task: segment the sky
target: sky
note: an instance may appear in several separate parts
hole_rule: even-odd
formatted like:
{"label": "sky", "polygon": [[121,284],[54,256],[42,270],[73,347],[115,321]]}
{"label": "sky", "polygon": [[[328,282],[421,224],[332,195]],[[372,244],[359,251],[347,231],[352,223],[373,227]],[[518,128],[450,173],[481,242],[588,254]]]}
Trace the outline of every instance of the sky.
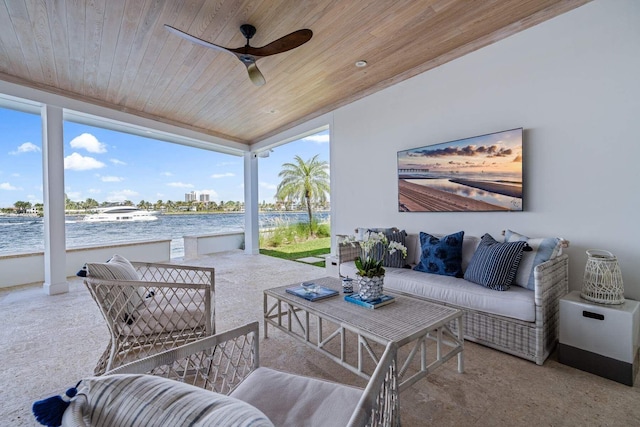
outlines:
{"label": "sky", "polygon": [[[159,200],[185,201],[185,194],[194,190],[198,196],[206,192],[212,201],[244,201],[244,158],[69,122],[64,123],[64,136],[65,193],[70,200],[81,201],[91,198],[101,202],[119,202],[129,200],[136,204],[142,200],[154,203]],[[13,206],[16,201],[43,203],[41,125],[41,116],[0,108],[0,208]],[[269,157],[258,159],[259,202],[273,203],[282,164],[293,161],[296,154],[306,161],[316,155],[321,160],[329,162],[329,133],[326,131],[274,148]]]}
{"label": "sky", "polygon": [[398,153],[399,168],[414,169],[428,169],[432,172],[453,171],[460,173],[469,172],[479,172],[490,170],[495,173],[503,172],[520,174],[522,169],[522,129],[515,129],[486,135],[478,136],[450,142],[422,147],[404,151]]}

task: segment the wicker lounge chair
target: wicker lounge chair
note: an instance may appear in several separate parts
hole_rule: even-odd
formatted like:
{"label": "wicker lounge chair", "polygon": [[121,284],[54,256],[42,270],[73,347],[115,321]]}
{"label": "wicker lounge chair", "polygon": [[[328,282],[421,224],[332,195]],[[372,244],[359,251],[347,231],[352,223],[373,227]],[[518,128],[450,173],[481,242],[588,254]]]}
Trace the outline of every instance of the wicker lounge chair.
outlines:
{"label": "wicker lounge chair", "polygon": [[[253,323],[130,363],[110,371],[105,374],[149,374],[172,379],[236,398],[248,403],[261,411],[276,425],[293,425],[399,426],[400,422],[396,359],[397,349],[395,343],[389,343],[377,366],[364,390],[335,383],[282,372],[259,366],[258,322]],[[82,408],[76,407],[73,411],[82,411]]]}
{"label": "wicker lounge chair", "polygon": [[210,268],[152,263],[131,262],[141,280],[105,280],[89,276],[85,277],[84,282],[106,321],[111,337],[110,341],[93,372],[98,375],[131,361],[211,335],[215,333],[214,310],[214,269]]}

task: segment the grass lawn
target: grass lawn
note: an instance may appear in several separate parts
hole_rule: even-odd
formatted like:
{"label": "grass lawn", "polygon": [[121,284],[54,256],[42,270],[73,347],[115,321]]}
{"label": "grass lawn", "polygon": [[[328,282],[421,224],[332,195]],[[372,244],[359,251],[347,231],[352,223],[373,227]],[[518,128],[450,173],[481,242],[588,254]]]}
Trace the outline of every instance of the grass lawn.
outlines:
{"label": "grass lawn", "polygon": [[[262,248],[258,251],[262,254],[289,260],[296,260],[302,258],[321,255],[330,253],[331,237],[327,237],[325,238],[321,238],[309,240],[304,242],[276,247]],[[312,265],[324,267],[326,262],[322,261],[321,262],[313,263]]]}

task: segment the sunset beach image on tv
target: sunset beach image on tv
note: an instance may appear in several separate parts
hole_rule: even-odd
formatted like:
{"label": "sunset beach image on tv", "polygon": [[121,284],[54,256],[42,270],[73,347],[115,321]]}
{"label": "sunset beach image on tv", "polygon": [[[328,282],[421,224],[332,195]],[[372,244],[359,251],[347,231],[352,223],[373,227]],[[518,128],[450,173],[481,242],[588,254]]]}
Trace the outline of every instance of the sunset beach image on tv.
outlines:
{"label": "sunset beach image on tv", "polygon": [[454,141],[421,147],[398,152],[398,194],[399,212],[415,212],[438,211],[442,212],[465,211],[473,212],[482,211],[522,211],[522,176],[523,128],[513,129]]}

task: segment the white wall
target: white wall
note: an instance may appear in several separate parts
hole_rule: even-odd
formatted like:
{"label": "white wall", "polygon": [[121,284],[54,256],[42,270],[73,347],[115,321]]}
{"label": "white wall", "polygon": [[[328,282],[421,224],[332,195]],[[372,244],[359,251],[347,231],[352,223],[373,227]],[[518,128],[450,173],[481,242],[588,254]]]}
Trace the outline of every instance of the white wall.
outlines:
{"label": "white wall", "polygon": [[[122,243],[116,243],[108,245],[94,245],[72,248],[66,250],[64,277],[75,276],[79,269],[87,262],[104,262],[116,253],[125,257],[130,260],[142,262],[170,262],[170,239],[162,240],[137,241]],[[45,279],[44,264],[44,252],[39,252],[5,255],[0,255],[0,288],[10,287],[20,285],[41,282]]]}
{"label": "white wall", "polygon": [[[464,230],[466,234],[481,235],[487,232],[497,238],[506,227],[534,237],[560,236],[570,240],[570,288],[580,290],[589,247],[607,249],[618,257],[623,273],[626,297],[640,299],[640,227],[636,221],[640,211],[638,192],[640,148],[640,0],[600,0],[586,5],[487,47],[334,111],[331,144],[332,234],[352,233],[355,227],[400,226],[411,232],[449,233]],[[506,213],[400,213],[397,209],[396,151],[509,129],[524,127],[525,211]]]}

